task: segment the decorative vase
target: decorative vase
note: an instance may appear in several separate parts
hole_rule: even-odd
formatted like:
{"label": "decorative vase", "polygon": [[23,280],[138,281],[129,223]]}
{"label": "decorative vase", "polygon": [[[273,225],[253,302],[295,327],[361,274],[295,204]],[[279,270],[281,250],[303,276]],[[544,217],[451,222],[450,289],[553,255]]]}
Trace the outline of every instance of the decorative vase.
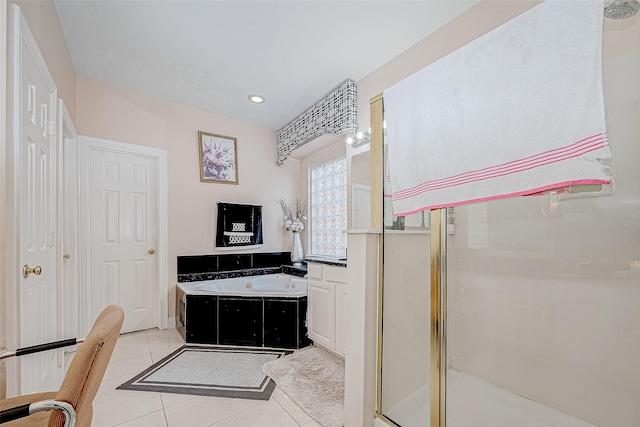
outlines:
{"label": "decorative vase", "polygon": [[303,253],[303,249],[299,232],[292,232],[293,236],[292,237],[291,256],[291,260],[294,266],[301,266],[303,259],[304,255]]}

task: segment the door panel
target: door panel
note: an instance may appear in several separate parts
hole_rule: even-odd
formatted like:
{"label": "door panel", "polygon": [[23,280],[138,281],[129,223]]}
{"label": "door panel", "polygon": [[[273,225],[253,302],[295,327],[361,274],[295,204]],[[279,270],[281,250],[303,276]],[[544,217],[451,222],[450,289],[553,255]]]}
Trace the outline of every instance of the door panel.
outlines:
{"label": "door panel", "polygon": [[[23,44],[21,49],[20,126],[20,195],[19,215],[20,227],[20,266],[40,267],[41,274],[31,273],[25,279],[21,274],[20,287],[20,347],[29,346],[57,339],[57,326],[55,248],[55,223],[53,191],[55,184],[53,161],[55,139],[51,132],[51,125],[54,121],[56,94],[55,86],[50,83],[50,76],[44,76],[30,48]],[[57,388],[56,351],[21,358],[21,394]]]}
{"label": "door panel", "polygon": [[335,349],[335,285],[317,281],[309,280],[308,285],[309,323],[308,328],[309,338],[326,346],[331,349]]}
{"label": "door panel", "polygon": [[90,191],[91,277],[91,308],[93,319],[108,304],[119,304],[125,311],[124,333],[157,326],[157,263],[155,254],[156,242],[157,202],[157,159],[153,157],[90,148]]}

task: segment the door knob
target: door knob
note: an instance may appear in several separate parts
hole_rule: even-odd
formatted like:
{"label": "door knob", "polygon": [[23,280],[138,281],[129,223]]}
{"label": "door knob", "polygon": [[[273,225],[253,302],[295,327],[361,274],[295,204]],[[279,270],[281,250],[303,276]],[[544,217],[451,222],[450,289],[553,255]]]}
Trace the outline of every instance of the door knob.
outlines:
{"label": "door knob", "polygon": [[70,260],[70,255],[71,254],[68,253],[64,254],[64,259],[68,260],[69,258]]}
{"label": "door knob", "polygon": [[37,276],[41,275],[42,271],[42,270],[41,266],[36,266],[32,268],[29,267],[26,263],[23,267],[23,277],[26,279],[29,275],[33,273]]}
{"label": "door knob", "polygon": [[152,255],[155,254],[156,250],[155,252],[155,249],[149,249],[148,252],[148,254]]}

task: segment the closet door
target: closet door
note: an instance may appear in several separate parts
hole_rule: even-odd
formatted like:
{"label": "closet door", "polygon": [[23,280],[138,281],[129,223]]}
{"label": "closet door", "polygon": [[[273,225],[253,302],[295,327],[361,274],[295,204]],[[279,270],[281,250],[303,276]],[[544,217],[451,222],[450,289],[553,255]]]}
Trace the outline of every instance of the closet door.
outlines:
{"label": "closet door", "polygon": [[[19,299],[19,337],[17,346],[24,347],[56,340],[58,336],[56,268],[55,258],[56,252],[56,203],[55,132],[57,92],[55,85],[24,18],[16,5],[10,8],[14,29],[12,51],[18,74],[12,75],[14,100],[14,140],[9,149],[14,151],[13,155],[16,186],[9,189],[9,200],[15,200],[16,242],[18,259],[14,265],[17,282],[16,293]],[[20,394],[24,394],[54,389],[58,386],[62,363],[60,350],[20,357]]]}

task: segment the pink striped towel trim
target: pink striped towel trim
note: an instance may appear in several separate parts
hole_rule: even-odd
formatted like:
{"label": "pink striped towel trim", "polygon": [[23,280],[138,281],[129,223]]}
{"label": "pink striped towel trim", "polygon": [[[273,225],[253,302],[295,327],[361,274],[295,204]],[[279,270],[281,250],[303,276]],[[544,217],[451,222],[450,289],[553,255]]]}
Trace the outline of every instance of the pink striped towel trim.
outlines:
{"label": "pink striped towel trim", "polygon": [[425,182],[410,188],[394,192],[392,196],[394,200],[401,200],[414,197],[428,191],[457,186],[468,183],[475,182],[512,174],[549,164],[558,162],[572,158],[578,157],[589,152],[603,148],[607,146],[606,132],[590,136],[568,146],[546,151],[532,156],[498,165],[459,174],[449,177]]}
{"label": "pink striped towel trim", "polygon": [[533,189],[517,192],[474,199],[471,199],[457,202],[423,207],[410,211],[398,213],[394,213],[394,216],[405,216],[417,213],[422,211],[443,208],[488,201],[519,196],[524,196],[536,193],[573,185],[598,184],[610,184],[610,180],[599,180],[596,179],[592,180],[577,180],[548,185]]}

